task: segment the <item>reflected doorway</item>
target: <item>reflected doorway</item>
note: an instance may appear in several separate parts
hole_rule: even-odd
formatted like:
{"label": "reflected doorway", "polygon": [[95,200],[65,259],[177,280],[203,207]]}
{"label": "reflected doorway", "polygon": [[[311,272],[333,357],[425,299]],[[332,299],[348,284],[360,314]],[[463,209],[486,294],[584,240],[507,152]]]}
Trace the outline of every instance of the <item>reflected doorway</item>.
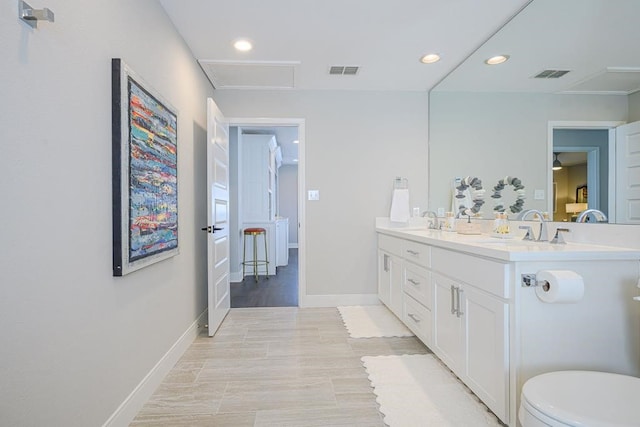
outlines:
{"label": "reflected doorway", "polygon": [[[571,221],[586,207],[601,210],[608,218],[615,192],[615,179],[611,178],[611,174],[615,169],[615,129],[622,122],[549,122],[548,157],[548,192],[553,195],[549,200],[549,209],[553,214],[553,221]],[[552,165],[556,159],[563,165],[564,170],[552,170]],[[585,201],[581,194],[588,194]]]}

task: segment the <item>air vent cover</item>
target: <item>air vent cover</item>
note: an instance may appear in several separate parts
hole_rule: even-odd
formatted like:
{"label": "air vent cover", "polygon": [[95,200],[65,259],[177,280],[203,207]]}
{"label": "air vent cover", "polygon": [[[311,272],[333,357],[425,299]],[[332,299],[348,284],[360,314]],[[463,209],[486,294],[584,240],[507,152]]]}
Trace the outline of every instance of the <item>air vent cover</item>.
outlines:
{"label": "air vent cover", "polygon": [[359,70],[359,66],[331,66],[329,70],[329,74],[332,75],[356,75]]}
{"label": "air vent cover", "polygon": [[534,76],[534,78],[550,79],[551,78],[556,79],[554,78],[559,78],[570,72],[569,70],[545,70]]}

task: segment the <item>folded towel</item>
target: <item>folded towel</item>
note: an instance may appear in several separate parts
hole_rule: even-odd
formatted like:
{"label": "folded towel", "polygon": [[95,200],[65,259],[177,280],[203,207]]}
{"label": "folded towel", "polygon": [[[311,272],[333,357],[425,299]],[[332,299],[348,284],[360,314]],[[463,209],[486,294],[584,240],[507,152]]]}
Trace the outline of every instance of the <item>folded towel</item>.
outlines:
{"label": "folded towel", "polygon": [[406,222],[409,220],[410,216],[409,193],[409,189],[394,189],[392,198],[390,216],[390,221],[395,222]]}

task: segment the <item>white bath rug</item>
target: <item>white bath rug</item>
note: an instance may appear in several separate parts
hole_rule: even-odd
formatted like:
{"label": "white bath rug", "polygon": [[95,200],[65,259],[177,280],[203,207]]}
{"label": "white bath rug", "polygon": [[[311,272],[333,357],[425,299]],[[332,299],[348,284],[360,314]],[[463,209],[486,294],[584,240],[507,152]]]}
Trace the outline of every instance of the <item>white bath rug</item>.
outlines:
{"label": "white bath rug", "polygon": [[391,337],[398,337],[413,336],[413,334],[400,320],[383,305],[378,305],[374,306],[349,306],[337,307],[341,315],[346,328],[352,338]]}
{"label": "white bath rug", "polygon": [[488,410],[470,390],[464,386],[446,366],[432,355],[417,355],[385,356],[366,356],[361,358],[366,369],[381,411],[384,416],[384,422],[391,427],[448,427],[502,426],[496,416]]}

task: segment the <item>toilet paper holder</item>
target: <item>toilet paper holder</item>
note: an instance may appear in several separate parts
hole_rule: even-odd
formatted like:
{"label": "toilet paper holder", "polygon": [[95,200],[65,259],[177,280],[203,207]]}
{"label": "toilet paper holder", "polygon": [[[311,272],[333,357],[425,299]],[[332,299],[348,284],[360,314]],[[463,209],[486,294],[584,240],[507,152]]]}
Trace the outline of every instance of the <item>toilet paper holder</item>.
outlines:
{"label": "toilet paper holder", "polygon": [[545,291],[547,291],[549,287],[549,283],[546,281],[538,281],[536,277],[536,274],[521,274],[521,286],[524,287],[531,287],[542,286]]}

